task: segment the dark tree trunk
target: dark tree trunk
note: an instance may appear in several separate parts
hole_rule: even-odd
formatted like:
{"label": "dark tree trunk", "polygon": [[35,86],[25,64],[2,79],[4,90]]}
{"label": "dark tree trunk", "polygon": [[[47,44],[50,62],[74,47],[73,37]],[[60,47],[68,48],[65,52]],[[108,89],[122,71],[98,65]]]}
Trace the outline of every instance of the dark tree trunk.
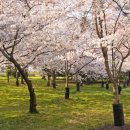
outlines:
{"label": "dark tree trunk", "polygon": [[123,106],[122,104],[113,104],[113,109],[114,121],[114,125],[117,126],[124,126],[124,119]]}
{"label": "dark tree trunk", "polygon": [[8,71],[7,74],[7,80],[9,84],[10,79],[10,75]]}
{"label": "dark tree trunk", "polygon": [[56,88],[56,74],[55,69],[52,73],[52,84],[53,88]]}
{"label": "dark tree trunk", "polygon": [[70,93],[70,89],[68,85],[68,72],[66,72],[66,80],[65,93],[65,99],[69,99]]}
{"label": "dark tree trunk", "polygon": [[76,84],[76,90],[79,91],[80,91],[80,84],[79,80]]}
{"label": "dark tree trunk", "polygon": [[26,83],[28,87],[28,89],[30,96],[30,105],[29,112],[32,113],[37,113],[36,104],[37,106],[36,101],[36,96],[34,90],[34,89],[31,82],[28,78],[25,72],[13,57],[9,60],[15,65],[15,66],[20,73]]}
{"label": "dark tree trunk", "polygon": [[47,86],[50,86],[50,80],[51,76],[49,75],[47,75]]}
{"label": "dark tree trunk", "polygon": [[16,72],[16,86],[19,86],[19,74],[20,73]]}
{"label": "dark tree trunk", "polygon": [[130,71],[128,71],[128,77],[130,83]]}
{"label": "dark tree trunk", "polygon": [[16,86],[19,86],[19,81],[20,80],[16,79]]}
{"label": "dark tree trunk", "polygon": [[32,88],[32,83],[30,79],[28,82],[29,89],[28,87],[30,94],[30,105],[29,112],[32,113],[37,113],[36,104],[37,106],[36,101],[36,96],[34,90],[33,86]]}
{"label": "dark tree trunk", "polygon": [[130,81],[129,80],[125,81],[127,82],[127,86],[129,86]]}
{"label": "dark tree trunk", "polygon": [[52,84],[53,88],[56,89],[56,81],[53,81]]}
{"label": "dark tree trunk", "polygon": [[101,86],[103,89],[104,87],[104,81],[102,79]]}
{"label": "dark tree trunk", "polygon": [[70,92],[70,88],[68,87],[66,87],[65,90],[65,99],[69,99]]}
{"label": "dark tree trunk", "polygon": [[24,80],[22,76],[21,77],[21,84],[24,84]]}
{"label": "dark tree trunk", "polygon": [[129,86],[130,82],[130,71],[127,72],[127,77],[128,77],[126,81],[126,86]]}
{"label": "dark tree trunk", "polygon": [[106,90],[110,89],[109,88],[109,84],[107,82],[106,84]]}

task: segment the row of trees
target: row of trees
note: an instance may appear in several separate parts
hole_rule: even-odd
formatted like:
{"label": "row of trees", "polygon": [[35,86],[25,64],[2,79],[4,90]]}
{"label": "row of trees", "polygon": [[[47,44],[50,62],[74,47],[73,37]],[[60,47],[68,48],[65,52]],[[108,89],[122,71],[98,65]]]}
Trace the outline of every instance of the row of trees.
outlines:
{"label": "row of trees", "polygon": [[[30,95],[30,106],[29,110],[32,114],[37,112],[36,105],[36,97],[34,89],[31,82],[25,72],[25,69],[29,66],[33,64],[38,68],[42,68],[40,69],[45,71],[46,65],[50,67],[54,73],[57,68],[60,71],[64,71],[66,76],[66,83],[65,87],[67,92],[69,91],[68,80],[68,75],[71,71],[76,77],[81,70],[87,72],[93,68],[96,72],[102,75],[107,74],[113,85],[113,93],[114,97],[113,106],[115,121],[115,125],[124,125],[123,114],[123,110],[119,108],[123,106],[120,103],[120,98],[118,92],[118,82],[121,72],[123,64],[130,55],[130,20],[129,22],[130,14],[130,5],[129,0],[75,0],[71,1],[67,0],[63,1],[49,0],[44,2],[41,0],[20,0],[1,0],[0,7],[0,52],[1,63],[4,63],[8,61],[13,64],[20,73],[27,85]],[[122,120],[118,121],[119,117]],[[67,99],[68,95],[65,96]]]}

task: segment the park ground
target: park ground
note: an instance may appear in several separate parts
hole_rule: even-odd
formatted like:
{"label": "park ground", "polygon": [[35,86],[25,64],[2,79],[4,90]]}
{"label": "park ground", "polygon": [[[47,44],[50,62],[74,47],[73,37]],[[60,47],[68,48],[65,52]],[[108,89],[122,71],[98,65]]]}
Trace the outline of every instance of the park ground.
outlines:
{"label": "park ground", "polygon": [[[29,105],[29,94],[26,85],[21,85],[18,87],[15,86],[15,81],[12,77],[10,83],[7,83],[6,77],[0,77],[0,130],[95,130],[100,127],[106,125],[113,125],[112,100],[113,96],[112,95],[112,91],[111,86],[109,90],[102,89],[100,84],[88,85],[83,85],[81,88],[81,92],[76,92],[75,85],[71,84],[69,85],[71,89],[70,92],[70,99],[65,101],[64,97],[64,84],[59,82],[57,88],[55,89],[46,86],[46,81],[41,79],[41,77],[31,77],[36,94],[37,98],[37,108],[40,114],[32,114],[28,113]],[[122,90],[121,96],[121,100],[124,106],[125,120],[126,124],[130,124],[130,86]]]}

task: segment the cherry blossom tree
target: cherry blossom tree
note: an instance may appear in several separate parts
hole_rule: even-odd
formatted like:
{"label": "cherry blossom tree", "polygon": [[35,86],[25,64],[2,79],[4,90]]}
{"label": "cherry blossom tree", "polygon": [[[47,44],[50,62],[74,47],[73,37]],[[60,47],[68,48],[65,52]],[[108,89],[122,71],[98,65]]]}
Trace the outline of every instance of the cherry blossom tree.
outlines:
{"label": "cherry blossom tree", "polygon": [[[118,90],[118,86],[120,74],[121,74],[122,66],[125,60],[130,54],[130,38],[129,40],[130,28],[129,19],[126,15],[124,11],[125,6],[128,5],[128,1],[118,1],[114,0],[106,1],[98,1],[98,2],[94,0],[93,3],[93,22],[95,27],[95,31],[97,35],[99,46],[101,48],[104,60],[104,65],[105,63],[107,73],[113,85],[113,89],[114,99],[113,103],[114,117],[115,125],[124,125],[123,114],[122,108],[119,112],[119,108],[122,107],[120,103],[120,98]],[[120,121],[119,119],[120,116]]]}
{"label": "cherry blossom tree", "polygon": [[[54,14],[53,10],[50,14],[42,15],[40,14],[45,12],[44,7],[46,7],[46,9],[52,8],[54,8],[49,6],[49,7],[45,5],[40,1],[29,1],[25,0],[21,1],[15,0],[7,1],[9,0],[2,0],[1,3],[0,8],[1,6],[0,14],[1,12],[0,19],[1,20],[0,27],[1,28],[0,35],[0,51],[2,56],[1,57],[2,61],[5,58],[9,61],[14,64],[14,65],[18,70],[24,79],[28,87],[28,88],[30,95],[30,106],[29,110],[32,114],[33,113],[37,112],[36,107],[36,98],[35,94],[34,89],[31,82],[27,76],[24,70],[27,67],[36,59],[39,55],[47,53],[51,51],[52,51],[49,45],[48,44],[49,40],[47,36],[45,35],[43,36],[45,33],[42,29],[49,25],[50,24],[54,21],[59,18],[59,13],[55,15],[52,14]],[[42,23],[38,23],[39,20],[42,19]],[[54,17],[49,17],[52,15]]]}
{"label": "cherry blossom tree", "polygon": [[[30,96],[30,106],[29,111],[33,113],[37,112],[36,105],[36,96],[31,82],[25,72],[25,69],[29,67],[35,60],[35,64],[41,66],[39,67],[43,69],[47,65],[46,69],[53,75],[53,82],[55,82],[55,70],[64,71],[66,76],[66,98],[69,98],[69,90],[68,79],[70,72],[74,75],[78,75],[81,70],[87,73],[91,70],[96,71],[100,74],[104,76],[105,70],[100,73],[101,67],[99,64],[104,60],[104,64],[106,69],[107,74],[113,85],[113,91],[114,99],[113,103],[115,120],[115,125],[123,125],[124,124],[123,117],[123,111],[120,111],[120,115],[122,119],[119,124],[118,123],[118,117],[115,111],[115,107],[119,108],[121,106],[120,101],[119,91],[118,90],[119,78],[121,74],[123,63],[126,61],[130,54],[130,20],[129,22],[130,14],[130,4],[129,0],[72,0],[74,1],[66,0],[62,1],[54,0],[44,0],[46,1],[38,0],[1,0],[0,7],[0,58],[3,62],[7,60],[15,66],[20,73],[22,77],[27,84]],[[58,60],[57,64],[54,63]]]}

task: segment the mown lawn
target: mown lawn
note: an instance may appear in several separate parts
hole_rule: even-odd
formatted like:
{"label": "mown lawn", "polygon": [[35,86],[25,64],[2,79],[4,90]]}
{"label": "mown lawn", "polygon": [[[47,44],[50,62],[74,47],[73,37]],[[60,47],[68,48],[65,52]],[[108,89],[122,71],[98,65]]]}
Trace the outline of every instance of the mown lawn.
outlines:
{"label": "mown lawn", "polygon": [[[100,126],[107,124],[113,124],[112,105],[112,98],[113,98],[111,90],[106,90],[101,89],[100,84],[94,85],[82,86],[81,92],[76,92],[75,87],[73,84],[70,85],[71,89],[70,97],[69,101],[64,99],[64,84],[58,84],[56,91],[51,87],[46,87],[46,82],[38,77],[32,78],[33,84],[36,92],[37,98],[37,106],[39,114],[28,114],[29,102],[29,95],[26,86],[22,85],[20,87],[16,87],[15,84],[14,79],[11,79],[11,82],[8,84],[5,77],[0,77],[0,130],[93,130]],[[122,101],[124,105],[125,119],[127,124],[130,124],[130,88],[125,88],[127,89],[123,89],[121,96]]]}

